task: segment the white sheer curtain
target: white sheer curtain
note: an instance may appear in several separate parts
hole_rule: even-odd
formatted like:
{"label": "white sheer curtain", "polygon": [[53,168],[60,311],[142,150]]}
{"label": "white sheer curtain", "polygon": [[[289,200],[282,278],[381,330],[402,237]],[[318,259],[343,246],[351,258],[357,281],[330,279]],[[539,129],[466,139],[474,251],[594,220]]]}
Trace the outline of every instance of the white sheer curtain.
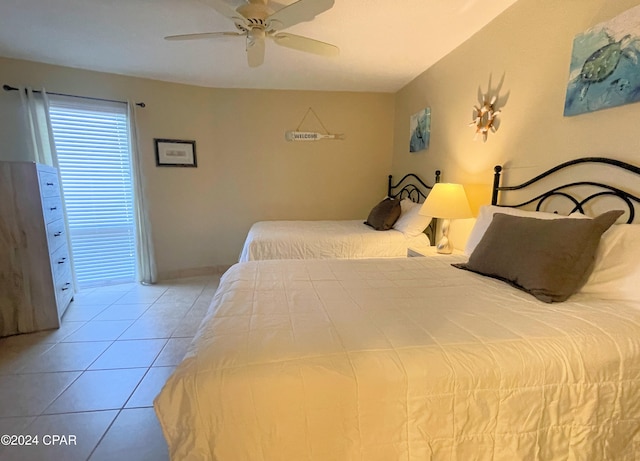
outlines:
{"label": "white sheer curtain", "polygon": [[[44,88],[36,93],[29,87],[23,88],[22,86],[18,91],[20,95],[22,106],[26,119],[27,130],[29,134],[27,143],[29,152],[28,159],[42,164],[50,165],[58,169],[58,160],[49,109],[49,98]],[[62,205],[66,235],[69,235],[69,230],[63,191],[61,188]],[[73,255],[69,253],[71,271],[75,281],[76,277],[73,261]]]}
{"label": "white sheer curtain", "polygon": [[50,165],[57,167],[57,158],[55,148],[55,144],[49,114],[49,103],[46,91],[43,88],[39,93],[35,93],[30,87],[25,88],[19,88],[20,95],[24,113],[26,117],[25,121],[30,135],[28,141],[29,159],[39,163]]}
{"label": "white sheer curtain", "polygon": [[136,117],[136,105],[130,101],[128,103],[128,114],[132,176],[133,178],[136,230],[137,260],[137,272],[139,282],[143,284],[154,284],[157,280],[157,273],[151,231],[151,227],[149,222],[146,204],[146,197],[144,191],[144,181],[141,164],[140,151],[138,148],[138,141]]}

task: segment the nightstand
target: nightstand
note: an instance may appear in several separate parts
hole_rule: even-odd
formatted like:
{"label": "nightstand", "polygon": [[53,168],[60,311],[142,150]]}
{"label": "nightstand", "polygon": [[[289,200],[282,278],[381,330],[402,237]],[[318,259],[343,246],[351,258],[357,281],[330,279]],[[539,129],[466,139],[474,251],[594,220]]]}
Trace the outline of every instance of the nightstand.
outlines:
{"label": "nightstand", "polygon": [[434,245],[433,247],[423,248],[418,249],[420,250],[413,248],[407,248],[407,257],[420,257],[433,256],[438,254]]}

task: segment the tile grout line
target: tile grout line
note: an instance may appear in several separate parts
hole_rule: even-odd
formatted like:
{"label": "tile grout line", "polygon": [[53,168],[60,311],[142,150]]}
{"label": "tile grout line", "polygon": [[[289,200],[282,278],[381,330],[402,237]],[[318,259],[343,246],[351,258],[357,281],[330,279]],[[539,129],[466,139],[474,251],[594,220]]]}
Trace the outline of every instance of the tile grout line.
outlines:
{"label": "tile grout line", "polygon": [[122,412],[122,408],[120,409],[119,409],[117,413],[111,422],[101,436],[89,454],[86,459],[86,461],[89,461],[100,444],[104,439],[106,435],[115,423],[115,422]]}

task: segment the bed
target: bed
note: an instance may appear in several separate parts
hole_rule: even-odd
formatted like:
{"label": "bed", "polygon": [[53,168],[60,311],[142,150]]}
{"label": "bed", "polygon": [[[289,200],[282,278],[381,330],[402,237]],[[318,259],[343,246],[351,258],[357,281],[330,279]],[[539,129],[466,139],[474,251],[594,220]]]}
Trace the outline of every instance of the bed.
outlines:
{"label": "bed", "polygon": [[[547,302],[500,279],[451,266],[470,263],[487,244],[501,220],[509,219],[529,225],[594,227],[614,210],[592,219],[539,219],[496,213],[472,255],[444,255],[428,258],[341,260],[265,260],[237,264],[224,274],[209,310],[186,355],[153,403],[173,460],[464,460],[637,459],[640,453],[640,304],[635,286],[640,275],[637,224],[614,224],[601,235],[588,281],[564,302]],[[598,198],[618,200],[625,211],[619,222],[632,223],[639,197],[615,187],[571,200],[570,208],[586,212]],[[608,257],[622,246],[625,269],[611,280],[611,269],[619,270],[619,262]],[[544,204],[570,195],[564,188],[540,196]],[[494,206],[501,206],[504,189],[496,190]],[[640,174],[640,169],[624,163],[624,173]]]}
{"label": "bed", "polygon": [[[254,223],[247,234],[238,262],[272,259],[349,259],[399,257],[406,256],[408,248],[423,250],[431,245],[435,231],[436,221],[417,216],[417,210],[413,204],[422,202],[431,188],[417,174],[409,173],[394,185],[392,174],[388,178],[387,196],[401,201],[403,212],[392,229],[382,232],[363,223],[363,219],[354,220],[282,221],[262,221]],[[409,219],[427,223],[416,229]],[[435,173],[435,182],[439,182],[441,173],[438,169]]]}

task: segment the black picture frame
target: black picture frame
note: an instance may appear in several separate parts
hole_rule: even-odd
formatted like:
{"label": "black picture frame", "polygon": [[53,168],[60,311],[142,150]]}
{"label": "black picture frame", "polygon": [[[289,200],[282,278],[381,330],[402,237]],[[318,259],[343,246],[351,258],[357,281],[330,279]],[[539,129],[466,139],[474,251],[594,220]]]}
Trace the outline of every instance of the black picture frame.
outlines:
{"label": "black picture frame", "polygon": [[195,141],[189,140],[182,140],[154,138],[156,161],[156,166],[161,167],[197,167],[196,146]]}

